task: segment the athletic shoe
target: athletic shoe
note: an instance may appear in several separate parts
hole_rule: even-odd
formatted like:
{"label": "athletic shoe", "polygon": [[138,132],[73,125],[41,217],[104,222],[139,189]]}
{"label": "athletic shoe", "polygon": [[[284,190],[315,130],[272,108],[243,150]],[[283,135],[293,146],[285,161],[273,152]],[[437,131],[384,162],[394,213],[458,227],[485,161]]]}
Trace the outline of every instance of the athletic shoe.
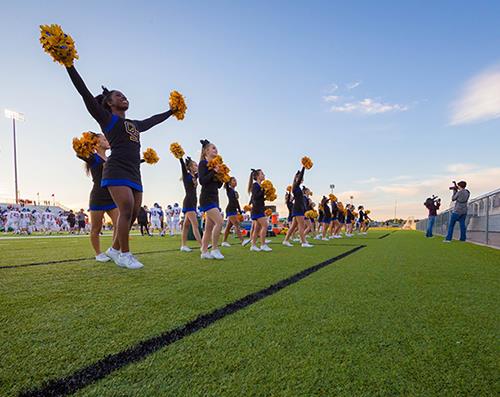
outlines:
{"label": "athletic shoe", "polygon": [[300,239],[299,238],[295,238],[291,241],[296,242],[300,242]]}
{"label": "athletic shoe", "polygon": [[201,254],[201,259],[215,259],[211,253],[207,251],[207,252]]}
{"label": "athletic shoe", "polygon": [[217,260],[221,260],[225,258],[224,257],[221,253],[219,249],[214,249],[216,250],[212,250],[211,253],[212,257]]}
{"label": "athletic shoe", "polygon": [[447,239],[443,240],[443,243],[451,243],[451,240],[445,240]]}
{"label": "athletic shoe", "polygon": [[241,245],[244,247],[245,246],[249,243],[250,243],[251,240],[249,239],[245,239],[242,243]]}
{"label": "athletic shoe", "polygon": [[255,245],[252,245],[250,249],[250,251],[259,252],[262,250],[257,246]]}
{"label": "athletic shoe", "polygon": [[323,241],[329,241],[329,238],[325,237],[325,238],[320,239]]}
{"label": "athletic shoe", "polygon": [[261,244],[260,250],[266,252],[270,252],[273,250],[266,244],[262,245]]}
{"label": "athletic shoe", "polygon": [[289,247],[293,247],[293,246],[290,242],[285,240],[285,241],[282,242],[282,245]]}
{"label": "athletic shoe", "polygon": [[315,240],[321,240],[322,238],[322,236],[321,235],[317,235],[315,238]]}
{"label": "athletic shoe", "polygon": [[190,252],[193,250],[187,246],[181,246],[180,251],[183,252]]}
{"label": "athletic shoe", "polygon": [[224,247],[231,247],[231,244],[227,242],[222,242],[221,246]]}
{"label": "athletic shoe", "polygon": [[111,260],[111,258],[104,253],[101,253],[95,257],[96,261],[101,262],[107,262]]}
{"label": "athletic shoe", "polygon": [[118,259],[120,252],[121,251],[114,249],[112,246],[105,251],[105,255],[112,259],[118,266]]}
{"label": "athletic shoe", "polygon": [[265,244],[269,244],[273,241],[267,239],[265,240]]}
{"label": "athletic shoe", "polygon": [[302,243],[301,246],[301,247],[305,248],[309,248],[313,247],[313,245],[308,243],[307,241],[306,243]]}
{"label": "athletic shoe", "polygon": [[142,268],[143,264],[138,261],[137,260],[130,252],[125,252],[127,253],[120,253],[117,264],[118,264],[118,266],[133,270]]}

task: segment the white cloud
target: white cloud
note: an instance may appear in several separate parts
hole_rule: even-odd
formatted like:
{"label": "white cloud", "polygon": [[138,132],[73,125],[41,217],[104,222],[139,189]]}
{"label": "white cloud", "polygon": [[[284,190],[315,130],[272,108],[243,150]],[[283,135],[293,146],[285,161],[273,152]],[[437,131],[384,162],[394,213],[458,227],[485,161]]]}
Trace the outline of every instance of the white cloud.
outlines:
{"label": "white cloud", "polygon": [[328,93],[333,93],[338,90],[339,86],[337,84],[333,83],[331,84],[326,88],[325,92]]}
{"label": "white cloud", "polygon": [[466,83],[459,98],[452,105],[450,125],[458,125],[468,123],[484,121],[500,117],[500,67],[499,66],[487,70],[475,76]]}
{"label": "white cloud", "polygon": [[399,104],[383,103],[371,98],[366,98],[361,100],[353,102],[345,102],[339,105],[334,105],[330,107],[330,112],[347,113],[357,113],[369,115],[377,114],[381,114],[391,112],[403,112],[408,110],[408,106]]}
{"label": "white cloud", "polygon": [[380,179],[375,177],[370,177],[370,178],[362,180],[355,181],[357,182],[355,183],[365,184],[369,184],[376,183],[380,181]]}
{"label": "white cloud", "polygon": [[340,100],[340,96],[332,95],[326,95],[328,96],[324,96],[323,99],[326,102],[335,102],[339,100]]}
{"label": "white cloud", "polygon": [[455,173],[464,173],[475,170],[479,168],[480,168],[477,164],[465,163],[459,163],[455,164],[451,164],[447,166],[447,170],[450,172]]}
{"label": "white cloud", "polygon": [[349,90],[355,89],[356,88],[361,85],[361,81],[357,81],[350,83],[346,84],[346,88]]}

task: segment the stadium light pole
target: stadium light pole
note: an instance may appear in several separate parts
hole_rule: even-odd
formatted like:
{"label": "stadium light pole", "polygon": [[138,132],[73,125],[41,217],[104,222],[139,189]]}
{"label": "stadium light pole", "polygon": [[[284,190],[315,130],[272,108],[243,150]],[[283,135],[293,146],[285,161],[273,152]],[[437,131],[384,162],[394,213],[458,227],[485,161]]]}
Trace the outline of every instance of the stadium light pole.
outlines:
{"label": "stadium light pole", "polygon": [[330,187],[331,193],[332,195],[335,187],[335,185],[334,184],[330,184]]}
{"label": "stadium light pole", "polygon": [[24,114],[11,110],[5,109],[4,113],[6,118],[12,119],[13,133],[13,144],[14,158],[15,194],[16,205],[19,204],[18,178],[17,165],[17,157],[16,134],[16,121],[24,121]]}

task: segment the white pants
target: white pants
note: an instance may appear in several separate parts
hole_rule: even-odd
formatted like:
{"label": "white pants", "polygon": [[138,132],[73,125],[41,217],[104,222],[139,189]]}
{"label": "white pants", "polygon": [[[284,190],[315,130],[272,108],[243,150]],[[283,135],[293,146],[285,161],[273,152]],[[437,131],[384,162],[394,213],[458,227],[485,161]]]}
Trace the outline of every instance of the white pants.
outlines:
{"label": "white pants", "polygon": [[17,231],[19,226],[17,221],[7,221],[5,225],[5,231],[9,231],[9,229],[12,229],[13,231]]}
{"label": "white pants", "polygon": [[151,221],[151,228],[152,230],[156,229],[160,229],[161,231],[161,222],[160,218],[152,218]]}
{"label": "white pants", "polygon": [[179,233],[180,231],[180,218],[178,217],[174,217],[173,220],[173,227],[176,233]]}

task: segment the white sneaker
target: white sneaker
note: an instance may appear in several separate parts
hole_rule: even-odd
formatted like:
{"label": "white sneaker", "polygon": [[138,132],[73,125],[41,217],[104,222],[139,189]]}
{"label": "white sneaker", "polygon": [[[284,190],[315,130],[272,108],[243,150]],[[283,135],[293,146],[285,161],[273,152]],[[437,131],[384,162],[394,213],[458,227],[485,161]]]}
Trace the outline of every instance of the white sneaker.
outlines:
{"label": "white sneaker", "polygon": [[180,251],[183,252],[192,252],[192,249],[187,246],[181,246]]}
{"label": "white sneaker", "polygon": [[207,251],[208,252],[202,253],[201,254],[201,259],[215,259],[211,253]]}
{"label": "white sneaker", "polygon": [[120,254],[120,251],[115,249],[112,246],[105,251],[105,255],[112,259],[118,266],[118,258]]}
{"label": "white sneaker", "polygon": [[99,262],[107,262],[111,260],[111,258],[105,254],[103,253],[101,253],[95,257],[96,261]]}
{"label": "white sneaker", "polygon": [[320,240],[324,241],[329,241],[329,238],[325,237]]}
{"label": "white sneaker", "polygon": [[299,238],[295,238],[291,241],[296,242],[300,242],[300,239]]}
{"label": "white sneaker", "polygon": [[315,238],[315,240],[321,240],[322,238],[322,236],[321,235],[317,235]]}
{"label": "white sneaker", "polygon": [[262,245],[261,244],[260,250],[266,252],[270,252],[273,250],[266,244]]}
{"label": "white sneaker", "polygon": [[143,264],[138,261],[137,260],[130,252],[125,252],[127,253],[120,253],[120,254],[117,261],[118,266],[133,270],[134,269],[138,269],[143,267]]}
{"label": "white sneaker", "polygon": [[212,257],[217,260],[221,260],[225,258],[224,257],[221,253],[219,249],[215,249],[217,250],[212,250],[211,253]]}
{"label": "white sneaker", "polygon": [[231,244],[227,242],[222,242],[221,246],[224,247],[231,247]]}
{"label": "white sneaker", "polygon": [[305,248],[309,248],[313,247],[313,245],[307,242],[306,243],[302,243],[301,246],[301,247]]}
{"label": "white sneaker", "polygon": [[245,246],[249,243],[250,243],[251,240],[249,239],[245,239],[242,243],[241,245],[244,247]]}
{"label": "white sneaker", "polygon": [[293,247],[293,245],[288,241],[284,241],[283,240],[282,245],[289,247]]}
{"label": "white sneaker", "polygon": [[265,242],[266,245],[271,243],[273,241],[266,239]]}
{"label": "white sneaker", "polygon": [[259,252],[262,250],[257,246],[255,245],[252,245],[250,249],[250,251]]}
{"label": "white sneaker", "polygon": [[447,239],[443,240],[443,243],[451,243],[451,240],[445,240]]}

